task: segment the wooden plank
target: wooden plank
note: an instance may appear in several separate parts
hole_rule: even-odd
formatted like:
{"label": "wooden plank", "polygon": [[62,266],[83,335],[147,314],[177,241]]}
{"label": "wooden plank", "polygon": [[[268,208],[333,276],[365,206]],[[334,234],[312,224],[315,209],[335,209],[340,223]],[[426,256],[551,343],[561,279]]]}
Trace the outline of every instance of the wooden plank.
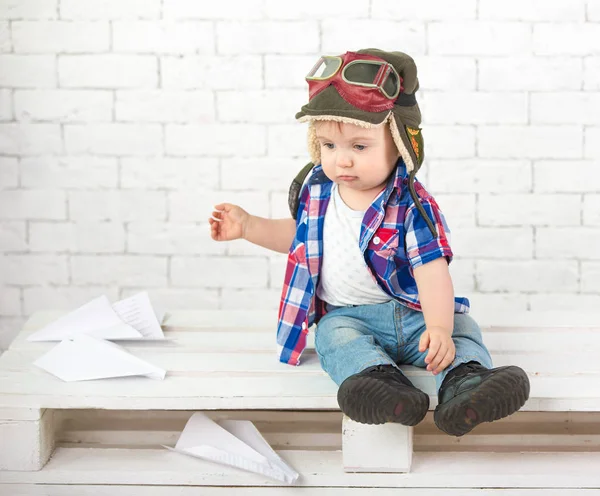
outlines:
{"label": "wooden plank", "polygon": [[[415,452],[411,474],[385,474],[343,473],[340,451],[293,451],[281,450],[277,453],[301,474],[299,486],[334,487],[352,487],[491,488],[495,487],[534,488],[600,488],[600,453],[455,453]],[[163,450],[125,449],[94,449],[58,448],[44,469],[37,472],[0,472],[0,483],[149,485],[275,486],[279,484],[261,476]]]}
{"label": "wooden plank", "polygon": [[[212,487],[172,486],[88,485],[84,486],[76,485],[43,485],[7,484],[0,487],[0,493],[12,496],[132,496],[194,496],[228,496],[240,494],[250,496],[344,496],[373,495],[373,488],[360,488],[346,487],[342,488],[312,487],[238,487],[234,489],[230,487]],[[564,491],[552,489],[508,489],[496,488],[492,489],[410,488],[403,488],[401,496],[600,496],[600,490],[594,489],[584,489],[568,488],[568,495]],[[377,488],[377,496],[399,496],[397,488]]]}

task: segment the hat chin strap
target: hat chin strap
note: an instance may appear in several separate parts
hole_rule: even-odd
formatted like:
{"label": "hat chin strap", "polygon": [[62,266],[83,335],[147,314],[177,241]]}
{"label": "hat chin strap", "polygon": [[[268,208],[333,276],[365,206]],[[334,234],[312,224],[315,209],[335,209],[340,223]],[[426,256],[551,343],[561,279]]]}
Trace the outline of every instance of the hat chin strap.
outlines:
{"label": "hat chin strap", "polygon": [[321,163],[320,149],[320,145],[316,135],[315,121],[330,121],[341,122],[351,124],[365,128],[376,128],[389,123],[392,137],[397,149],[405,164],[409,173],[415,170],[415,165],[412,157],[405,145],[402,139],[392,112],[390,111],[384,120],[379,124],[373,124],[360,120],[347,117],[328,115],[320,115],[314,116],[306,115],[298,119],[299,122],[309,122],[307,139],[308,141],[308,150],[311,157],[311,161],[315,164]]}

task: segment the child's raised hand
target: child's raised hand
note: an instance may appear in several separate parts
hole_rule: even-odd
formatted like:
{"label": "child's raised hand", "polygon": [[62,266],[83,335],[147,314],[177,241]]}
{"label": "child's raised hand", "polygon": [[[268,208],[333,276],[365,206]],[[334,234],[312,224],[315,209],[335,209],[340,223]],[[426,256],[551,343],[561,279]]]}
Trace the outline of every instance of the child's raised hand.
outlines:
{"label": "child's raised hand", "polygon": [[431,371],[435,376],[451,364],[455,357],[455,346],[451,336],[453,332],[437,327],[433,327],[425,330],[421,336],[419,343],[419,351],[423,352],[428,349],[430,349],[425,359],[427,366],[427,370]]}
{"label": "child's raised hand", "polygon": [[226,241],[238,239],[244,237],[245,232],[250,215],[243,209],[236,205],[226,203],[222,203],[214,206],[212,217],[208,219],[211,227],[211,238],[217,241]]}

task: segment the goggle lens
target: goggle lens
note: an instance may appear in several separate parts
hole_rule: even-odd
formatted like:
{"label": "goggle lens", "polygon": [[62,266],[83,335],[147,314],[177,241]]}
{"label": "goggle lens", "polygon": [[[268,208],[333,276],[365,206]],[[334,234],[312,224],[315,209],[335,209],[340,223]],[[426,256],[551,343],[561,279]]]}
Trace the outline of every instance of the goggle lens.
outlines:
{"label": "goggle lens", "polygon": [[338,71],[342,64],[342,59],[339,57],[331,57],[321,57],[317,63],[309,73],[306,77],[307,80],[324,80],[332,77]]}

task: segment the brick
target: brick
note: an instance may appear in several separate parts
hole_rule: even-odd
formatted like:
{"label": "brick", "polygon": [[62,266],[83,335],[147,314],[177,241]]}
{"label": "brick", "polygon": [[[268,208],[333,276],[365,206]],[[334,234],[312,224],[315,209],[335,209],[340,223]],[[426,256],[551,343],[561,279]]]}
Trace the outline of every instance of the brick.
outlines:
{"label": "brick", "polygon": [[108,123],[106,124],[91,124],[87,125],[69,124],[64,126],[64,132],[65,146],[67,153],[72,154],[88,153],[102,155],[134,155],[143,156],[163,154],[163,132],[160,124],[136,124]]}
{"label": "brick", "polygon": [[12,38],[15,52],[30,53],[82,53],[107,52],[110,48],[110,28],[108,22],[76,22],[54,21],[14,21],[12,25]]}
{"label": "brick", "polygon": [[159,287],[167,285],[167,259],[163,257],[128,255],[103,255],[74,255],[70,257],[72,280],[74,284],[87,284],[129,286]]}
{"label": "brick", "polygon": [[189,155],[231,155],[239,152],[245,156],[264,155],[266,148],[266,139],[264,127],[255,125],[237,124],[186,125],[173,124],[166,124],[166,153],[174,156]]}
{"label": "brick", "polygon": [[0,353],[8,348],[13,339],[14,339],[20,330],[22,329],[26,319],[25,317],[0,317]]}
{"label": "brick", "polygon": [[585,312],[592,314],[597,313],[600,303],[600,295],[587,295],[576,293],[566,293],[562,294],[534,294],[530,295],[530,301],[531,311],[536,312],[559,312],[557,311],[584,313]]}
{"label": "brick", "polygon": [[65,219],[66,213],[66,194],[62,191],[35,189],[37,190],[8,190],[0,191],[0,218],[5,219],[51,219],[58,220]]}
{"label": "brick", "polygon": [[215,54],[213,22],[206,22],[190,21],[186,20],[177,22],[153,21],[117,21],[113,23],[113,50],[119,52],[153,53],[162,54]]}
{"label": "brick", "polygon": [[125,248],[125,232],[122,224],[107,222],[50,223],[46,222],[31,222],[29,226],[30,244],[31,251],[37,252],[76,253],[123,253]]}
{"label": "brick", "polygon": [[220,307],[221,309],[242,310],[272,310],[274,322],[277,320],[277,312],[280,302],[281,291],[278,289],[230,289],[224,288],[222,292]]}
{"label": "brick", "polygon": [[0,19],[56,19],[58,0],[3,0],[0,10]]}
{"label": "brick", "polygon": [[28,250],[26,227],[26,221],[2,221],[0,224],[0,252],[22,252]]}
{"label": "brick", "polygon": [[2,69],[0,72],[0,86],[4,87],[19,88],[47,88],[56,87],[56,67],[55,56],[51,55],[23,55],[5,54],[0,56],[0,66]]}
{"label": "brick", "polygon": [[256,19],[260,19],[263,15],[263,2],[260,0],[246,0],[242,2],[235,0],[224,0],[217,2],[190,2],[186,0],[164,0],[163,12],[164,18],[183,19],[211,19],[215,20],[230,19],[241,19],[245,21]]}
{"label": "brick", "polygon": [[475,156],[475,128],[467,126],[452,126],[428,125],[424,132],[426,141],[425,148],[425,153],[428,158],[470,158]]}
{"label": "brick", "polygon": [[386,19],[400,21],[408,19],[425,21],[434,20],[476,19],[476,0],[467,0],[453,4],[439,0],[423,0],[417,3],[402,3],[390,2],[386,0],[372,0],[371,15],[374,19]]}
{"label": "brick", "polygon": [[305,80],[305,76],[311,69],[317,61],[316,57],[311,55],[307,56],[281,55],[265,55],[264,58],[265,67],[264,76],[266,88],[284,89],[282,88],[303,89],[306,99],[308,95],[308,86]]}
{"label": "brick", "polygon": [[456,295],[467,294],[475,290],[475,265],[474,261],[454,257],[449,267],[449,269]]}
{"label": "brick", "polygon": [[59,124],[49,124],[9,123],[0,123],[0,149],[4,154],[23,155],[55,154],[62,152],[62,142],[60,128]]}
{"label": "brick", "polygon": [[600,51],[600,25],[592,23],[573,23],[541,23],[533,25],[533,53],[536,55],[582,55],[598,54]]}
{"label": "brick", "polygon": [[21,291],[19,288],[7,287],[2,287],[0,290],[0,317],[14,316],[18,316],[22,315],[21,304]]}
{"label": "brick", "polygon": [[106,88],[110,89],[121,88],[152,88],[157,87],[158,77],[158,64],[155,56],[147,55],[99,54],[95,55],[58,55],[59,83],[61,87],[72,88]]}
{"label": "brick", "polygon": [[366,20],[326,20],[322,22],[322,44],[321,51],[325,53],[336,54],[344,53],[349,50],[356,50],[373,45],[372,40],[376,39],[379,47],[401,47],[403,51],[414,56],[426,53],[426,43],[425,24],[421,22],[401,22],[365,19]]}
{"label": "brick", "polygon": [[331,0],[327,2],[323,2],[319,0],[306,0],[303,2],[286,3],[275,0],[266,0],[264,7],[264,15],[270,19],[301,20],[324,19],[359,19],[369,17],[369,5],[365,2],[360,2],[350,3],[344,0]]}
{"label": "brick", "polygon": [[581,285],[581,289],[583,292],[596,293],[600,292],[600,262],[593,262],[583,261],[581,264],[581,272],[582,276]]}
{"label": "brick", "polygon": [[445,217],[451,231],[455,228],[466,227],[475,227],[475,222],[476,202],[474,194],[440,194],[435,197]]}
{"label": "brick", "polygon": [[192,190],[207,189],[217,189],[219,184],[219,168],[218,159],[212,158],[185,158],[154,157],[150,158],[121,158],[121,188],[150,189]]}
{"label": "brick", "polygon": [[116,221],[124,222],[139,221],[164,221],[166,217],[166,200],[164,192],[128,191],[118,191],[72,191],[68,193],[69,213],[69,219],[76,221]]}
{"label": "brick", "polygon": [[0,156],[0,184],[3,189],[12,188],[16,188],[19,184],[19,163],[17,157],[10,157]]}
{"label": "brick", "polygon": [[118,300],[118,291],[116,287],[104,286],[55,286],[51,287],[29,287],[23,288],[23,298],[25,314],[30,315],[36,312],[54,310],[61,310],[70,311],[75,309],[96,298],[101,295],[106,295],[110,301],[114,301]]}
{"label": "brick", "polygon": [[583,66],[581,58],[567,57],[538,57],[519,55],[513,57],[480,58],[478,62],[479,90],[506,91],[551,91],[580,90],[583,76]]}
{"label": "brick", "polygon": [[600,126],[596,127],[586,127],[584,130],[584,157],[594,159],[600,158]]}
{"label": "brick", "polygon": [[137,222],[128,224],[127,233],[127,253],[178,255],[182,254],[189,255],[225,255],[225,248],[222,243],[218,243],[211,239],[207,221],[203,226],[191,223],[184,224],[178,223],[141,223]]}
{"label": "brick", "polygon": [[0,53],[5,53],[13,51],[13,47],[11,37],[11,30],[10,25],[8,21],[0,21]]}
{"label": "brick", "polygon": [[261,56],[184,56],[178,57],[166,56],[161,58],[161,86],[165,89],[255,89],[262,88],[263,82]]}
{"label": "brick", "polygon": [[169,192],[169,211],[170,215],[169,220],[176,222],[199,222],[208,223],[208,218],[211,217],[214,206],[221,203],[229,203],[237,205],[246,210],[251,214],[267,218],[269,209],[268,192],[265,190],[258,192],[234,191],[206,191],[196,192],[183,191]]}
{"label": "brick", "polygon": [[266,21],[256,22],[217,22],[217,54],[258,54],[279,53],[300,54],[315,53],[319,51],[319,29],[316,21],[304,22],[297,21],[285,22],[270,22]]}
{"label": "brick", "polygon": [[287,158],[265,157],[256,158],[223,158],[221,166],[222,188],[229,190],[265,190],[269,191],[276,190],[287,191],[293,179],[305,164],[301,160]]}
{"label": "brick", "polygon": [[208,91],[187,91],[153,90],[140,91],[136,90],[117,90],[116,95],[116,121],[145,122],[197,123],[210,123],[215,121],[215,108],[213,92]]}
{"label": "brick", "polygon": [[458,22],[449,22],[431,23],[428,28],[428,34],[427,38],[429,54],[438,55],[519,55],[530,50],[532,42],[530,26],[524,23],[510,22],[496,22],[474,21]]}
{"label": "brick", "polygon": [[0,273],[0,284],[23,285],[31,285],[66,284],[68,281],[68,276],[67,257],[63,255],[48,255],[25,254],[21,255],[5,255],[3,259],[3,269]]}
{"label": "brick", "polygon": [[520,193],[530,191],[532,186],[530,162],[525,160],[491,160],[477,158],[468,160],[429,160],[426,166],[429,171],[429,178],[428,183],[430,192],[434,195],[438,192],[445,193]]}
{"label": "brick", "polygon": [[[151,288],[148,293],[154,308],[161,308],[170,312],[176,310],[188,310],[191,308],[198,310],[214,310],[219,308],[220,298],[219,296],[220,290],[216,289],[166,288]],[[144,286],[137,288],[128,288],[122,291],[122,298],[126,298],[147,289]]]}
{"label": "brick", "polygon": [[510,194],[498,195],[480,194],[479,198],[478,219],[481,226],[520,226],[524,225],[549,226],[560,226],[579,225],[581,213],[581,195],[571,194]]}
{"label": "brick", "polygon": [[278,192],[270,191],[270,203],[269,218],[293,218],[290,212],[288,202],[288,192]]}
{"label": "brick", "polygon": [[196,287],[201,286],[227,288],[266,288],[268,276],[268,266],[266,258],[235,257],[189,257],[173,256],[171,262],[171,283],[179,286]]}
{"label": "brick", "polygon": [[567,228],[557,227],[537,228],[536,239],[536,255],[538,258],[559,259],[600,259],[600,252],[598,248],[600,245],[600,228],[588,227],[571,227]]}
{"label": "brick", "polygon": [[242,239],[218,243],[223,245],[225,249],[225,256],[246,257],[261,257],[273,255],[277,252],[268,250],[267,248],[257,245]]}
{"label": "brick", "polygon": [[587,226],[600,226],[600,194],[588,194],[584,195],[583,208],[582,206],[583,214],[583,224]]}
{"label": "brick", "polygon": [[577,291],[578,281],[578,270],[576,261],[562,261],[558,260],[548,261],[533,260],[504,262],[504,261],[482,261],[477,261],[477,280],[479,289],[484,292],[496,292],[500,291],[515,292],[529,292],[560,293]]}
{"label": "brick", "polygon": [[555,160],[548,160],[546,161],[537,161],[533,163],[534,179],[534,188],[536,192],[542,192],[546,193],[557,192],[595,192],[600,190],[600,176],[596,162],[592,160],[579,160],[575,161]]}
{"label": "brick", "polygon": [[560,93],[531,93],[531,118],[533,123],[550,124],[600,124],[600,92],[592,93],[573,92],[569,93],[562,92]]}
{"label": "brick", "polygon": [[420,105],[426,124],[526,124],[528,120],[528,94],[522,93],[448,92],[428,92],[424,93]]}
{"label": "brick", "polygon": [[537,158],[541,159],[560,158],[580,158],[582,154],[582,143],[581,128],[577,126],[480,126],[478,130],[478,156],[492,158]]}
{"label": "brick", "polygon": [[300,157],[301,162],[310,160],[307,147],[307,124],[288,124],[272,125],[268,126],[267,149],[269,156],[282,157]]}
{"label": "brick", "polygon": [[509,0],[499,3],[492,0],[480,0],[479,5],[479,18],[485,20],[528,21],[536,22],[547,21],[567,22],[568,21],[581,21],[585,20],[585,0],[554,0],[551,2],[540,0]]}
{"label": "brick", "polygon": [[287,123],[294,122],[294,115],[307,100],[306,92],[298,90],[277,90],[273,89],[265,91],[230,91],[217,93],[217,108],[220,121],[225,122],[277,123]]}
{"label": "brick", "polygon": [[35,188],[80,189],[89,188],[93,189],[104,188],[116,188],[118,184],[118,163],[116,158],[88,156],[59,157],[52,157],[48,156],[38,157],[22,158],[20,167],[22,186],[26,188]]}
{"label": "brick", "polygon": [[476,292],[467,295],[470,302],[470,310],[469,314],[478,322],[482,322],[489,319],[489,314],[504,314],[520,312],[524,312],[528,310],[527,299],[527,295],[508,293],[483,293]]}
{"label": "brick", "polygon": [[13,101],[12,90],[8,89],[0,89],[0,121],[9,121],[14,120]]}
{"label": "brick", "polygon": [[453,228],[451,227],[451,246],[455,256],[472,258],[521,259],[531,257],[533,253],[533,233],[531,227],[511,228],[500,228],[477,227],[473,228],[463,227]]}
{"label": "brick", "polygon": [[[414,57],[418,68],[418,77],[421,91],[434,90],[472,90],[476,89],[477,78],[476,61],[471,57],[447,57],[418,55]],[[420,100],[419,92],[416,99]]]}
{"label": "brick", "polygon": [[584,85],[583,90],[596,91],[600,90],[600,56],[590,56],[583,59],[584,63],[583,80]]}
{"label": "brick", "polygon": [[29,121],[91,122],[112,121],[113,95],[107,91],[44,90],[15,90],[14,96],[16,117],[21,121]]}
{"label": "brick", "polygon": [[128,0],[124,2],[120,0],[87,0],[84,3],[79,0],[60,0],[60,17],[64,19],[73,19],[77,20],[86,19],[159,19],[161,15],[161,0]]}

